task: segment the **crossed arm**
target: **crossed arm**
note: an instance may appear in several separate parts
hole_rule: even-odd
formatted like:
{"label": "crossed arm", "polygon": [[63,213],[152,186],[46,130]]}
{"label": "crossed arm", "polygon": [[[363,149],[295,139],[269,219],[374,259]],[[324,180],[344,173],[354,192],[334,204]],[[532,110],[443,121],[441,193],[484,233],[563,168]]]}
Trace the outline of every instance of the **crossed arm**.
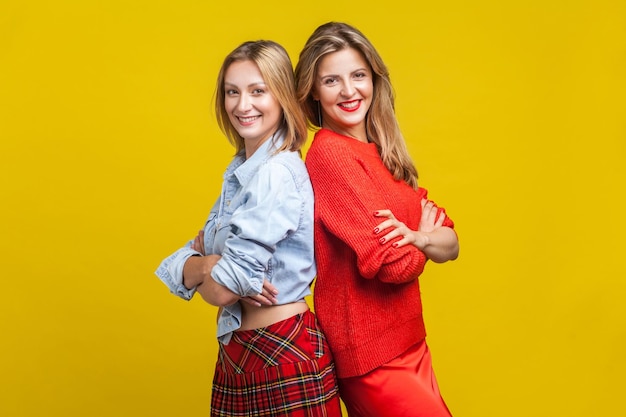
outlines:
{"label": "crossed arm", "polygon": [[402,237],[391,245],[395,247],[400,247],[408,244],[412,244],[422,251],[430,259],[435,262],[440,263],[456,259],[459,253],[459,244],[457,235],[455,231],[449,227],[443,226],[445,218],[445,213],[440,211],[432,201],[422,199],[421,203],[422,207],[422,214],[418,228],[416,231],[410,229],[403,223],[396,219],[390,210],[379,210],[373,214],[377,217],[385,217],[387,218],[374,229],[374,234],[379,235],[387,229],[394,228],[378,239],[381,244],[388,243],[398,237]]}
{"label": "crossed arm", "polygon": [[[197,291],[207,303],[217,306],[224,306],[233,304],[240,300],[242,300],[256,306],[265,305],[272,305],[277,303],[276,295],[279,293],[272,284],[265,280],[261,294],[250,297],[241,297],[224,286],[218,283],[212,278],[211,273],[213,268],[222,257],[219,255],[212,254],[201,256],[193,256],[187,259],[183,268],[183,284],[188,288],[196,287]],[[204,254],[204,231],[201,230],[192,243],[192,249]]]}
{"label": "crossed arm", "polygon": [[[392,246],[398,248],[408,244],[412,244],[422,251],[427,257],[435,262],[440,263],[456,259],[459,252],[459,242],[455,231],[449,227],[443,226],[445,218],[445,213],[440,211],[433,202],[423,199],[421,203],[422,207],[422,214],[418,230],[412,230],[403,223],[396,219],[392,212],[386,209],[376,211],[374,215],[386,219],[373,230],[376,237],[387,231],[382,237],[378,238],[380,244],[386,244],[399,237],[401,238],[393,242]],[[201,256],[192,256],[186,262],[183,269],[183,284],[188,288],[195,287],[206,302],[216,306],[226,306],[241,300],[255,306],[272,305],[277,302],[276,296],[279,292],[269,281],[265,280],[261,294],[250,297],[241,297],[224,286],[216,282],[211,275],[212,269],[222,257],[218,255],[212,254]],[[204,255],[204,232],[201,230],[192,243],[192,248]]]}

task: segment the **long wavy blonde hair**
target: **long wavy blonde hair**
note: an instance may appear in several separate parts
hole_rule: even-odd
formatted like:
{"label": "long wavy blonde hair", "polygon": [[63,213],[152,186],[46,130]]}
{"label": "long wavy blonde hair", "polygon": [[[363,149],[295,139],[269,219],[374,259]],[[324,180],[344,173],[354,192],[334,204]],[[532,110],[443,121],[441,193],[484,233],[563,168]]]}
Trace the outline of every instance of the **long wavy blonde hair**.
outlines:
{"label": "long wavy blonde hair", "polygon": [[245,142],[231,123],[225,107],[225,87],[224,82],[225,74],[232,63],[242,61],[250,61],[256,64],[269,90],[279,103],[281,107],[283,116],[278,131],[283,131],[285,135],[284,143],[276,152],[286,150],[299,151],[307,139],[307,124],[299,104],[296,99],[293,66],[286,50],[276,42],[265,40],[244,42],[232,51],[224,60],[218,75],[214,97],[216,118],[220,128],[227,138],[236,147],[236,153],[242,152],[245,148]]}
{"label": "long wavy blonde hair", "polygon": [[300,54],[298,63],[295,70],[296,90],[297,99],[302,107],[311,128],[321,128],[318,111],[318,104],[313,98],[319,63],[324,56],[350,47],[361,53],[370,66],[373,76],[373,94],[372,103],[366,117],[366,129],[368,140],[376,144],[384,164],[396,179],[404,181],[416,190],[418,175],[415,166],[409,154],[395,115],[395,97],[388,70],[382,59],[370,41],[357,29],[345,23],[329,22],[318,27],[309,38]]}

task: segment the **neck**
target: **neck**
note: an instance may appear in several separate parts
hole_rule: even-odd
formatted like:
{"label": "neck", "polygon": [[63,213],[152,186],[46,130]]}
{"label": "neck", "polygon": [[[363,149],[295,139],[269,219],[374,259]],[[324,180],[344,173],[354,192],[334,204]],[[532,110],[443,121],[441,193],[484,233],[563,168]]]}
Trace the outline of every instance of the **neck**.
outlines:
{"label": "neck", "polygon": [[345,127],[341,127],[335,126],[331,123],[323,122],[322,127],[344,136],[350,137],[356,140],[360,141],[364,143],[368,143],[366,131],[364,123],[356,126]]}
{"label": "neck", "polygon": [[272,139],[274,135],[273,134],[264,138],[255,140],[244,139],[244,142],[246,159],[248,159],[267,141]]}

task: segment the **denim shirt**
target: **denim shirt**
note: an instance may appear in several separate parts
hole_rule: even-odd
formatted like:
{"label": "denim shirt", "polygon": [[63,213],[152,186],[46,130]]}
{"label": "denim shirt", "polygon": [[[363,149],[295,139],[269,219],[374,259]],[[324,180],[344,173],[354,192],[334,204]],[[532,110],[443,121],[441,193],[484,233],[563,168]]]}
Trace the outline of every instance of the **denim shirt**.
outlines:
{"label": "denim shirt", "polygon": [[[313,192],[307,170],[298,152],[284,151],[277,154],[272,152],[284,142],[282,138],[275,141],[268,140],[246,161],[244,153],[237,155],[231,162],[224,173],[221,193],[210,212],[204,228],[204,245],[206,253],[222,255],[210,274],[215,281],[242,297],[260,294],[265,278],[278,289],[278,304],[304,301],[304,297],[310,294],[310,285],[316,273],[313,244]],[[155,273],[173,294],[189,301],[197,289],[183,286],[183,266],[190,256],[203,255],[191,248],[192,240],[162,261]],[[229,342],[233,332],[241,327],[241,306],[238,302],[223,308],[218,320],[217,339],[225,345]]]}

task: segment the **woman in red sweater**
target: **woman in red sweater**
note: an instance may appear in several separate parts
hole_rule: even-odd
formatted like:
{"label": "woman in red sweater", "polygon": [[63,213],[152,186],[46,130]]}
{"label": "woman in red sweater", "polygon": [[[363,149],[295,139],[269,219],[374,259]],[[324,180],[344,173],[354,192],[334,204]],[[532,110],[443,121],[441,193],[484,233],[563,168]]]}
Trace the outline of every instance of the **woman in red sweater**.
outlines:
{"label": "woman in red sweater", "polygon": [[439,262],[457,259],[459,248],[454,226],[443,210],[427,199],[427,191],[417,185],[417,172],[408,152],[394,113],[394,96],[387,69],[377,51],[361,32],[347,24],[331,22],[317,28],[301,51],[296,70],[297,95],[311,126],[319,128],[305,159],[315,193],[315,249],[318,272],[314,295],[315,310],[335,358],[341,395],[351,417],[377,416],[449,417],[450,413],[438,390],[426,341],[418,280],[428,259]]}

